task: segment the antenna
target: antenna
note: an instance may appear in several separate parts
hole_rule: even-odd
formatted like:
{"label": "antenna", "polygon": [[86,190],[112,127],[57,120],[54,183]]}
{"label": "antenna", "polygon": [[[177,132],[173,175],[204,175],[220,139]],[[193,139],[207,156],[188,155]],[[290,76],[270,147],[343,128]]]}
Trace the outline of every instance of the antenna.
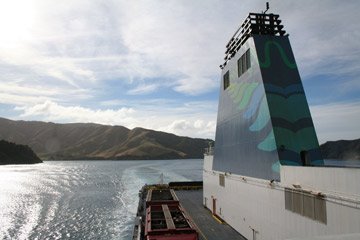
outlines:
{"label": "antenna", "polygon": [[164,175],[165,174],[161,173],[160,178],[160,185],[163,185],[164,183]]}
{"label": "antenna", "polygon": [[269,2],[266,2],[266,10],[262,13],[265,14],[269,9]]}

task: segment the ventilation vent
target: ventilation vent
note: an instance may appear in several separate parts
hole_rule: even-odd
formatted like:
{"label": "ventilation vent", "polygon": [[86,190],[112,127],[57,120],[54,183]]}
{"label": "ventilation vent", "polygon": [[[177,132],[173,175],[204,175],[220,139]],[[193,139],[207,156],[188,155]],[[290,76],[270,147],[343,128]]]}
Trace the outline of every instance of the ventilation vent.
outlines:
{"label": "ventilation vent", "polygon": [[285,188],[285,209],[314,220],[318,221],[322,223],[327,224],[326,202],[323,196],[319,196],[307,191],[295,189]]}

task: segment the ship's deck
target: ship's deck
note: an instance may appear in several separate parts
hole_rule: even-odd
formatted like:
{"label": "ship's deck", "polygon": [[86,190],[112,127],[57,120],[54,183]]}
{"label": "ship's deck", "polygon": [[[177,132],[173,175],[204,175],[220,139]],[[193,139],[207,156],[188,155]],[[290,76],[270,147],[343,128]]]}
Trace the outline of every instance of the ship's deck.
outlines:
{"label": "ship's deck", "polygon": [[234,240],[247,240],[226,223],[221,223],[213,217],[210,211],[203,206],[202,202],[203,194],[203,190],[176,190],[176,194],[178,197],[182,206],[183,206],[194,222],[198,228],[199,234],[200,239],[205,240],[233,239]]}

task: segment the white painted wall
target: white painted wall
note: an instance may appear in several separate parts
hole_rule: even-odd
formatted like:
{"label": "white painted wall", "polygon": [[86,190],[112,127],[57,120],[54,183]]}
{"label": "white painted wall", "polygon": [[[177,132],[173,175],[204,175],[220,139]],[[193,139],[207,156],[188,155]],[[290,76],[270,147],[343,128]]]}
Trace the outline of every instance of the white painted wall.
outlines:
{"label": "white painted wall", "polygon": [[[324,178],[317,176],[309,176],[312,174],[320,174],[317,170],[306,172],[304,175],[294,167],[281,168],[281,176],[286,179],[285,183],[281,182],[271,186],[269,181],[230,174],[225,175],[225,187],[219,186],[219,181],[218,172],[212,170],[212,156],[206,156],[204,160],[204,170],[203,174],[204,188],[204,198],[207,198],[207,207],[212,211],[212,199],[216,198],[216,213],[236,230],[249,240],[253,239],[253,229],[257,232],[255,240],[275,240],[297,238],[303,238],[322,235],[334,235],[343,234],[360,233],[360,198],[355,196],[351,186],[351,194],[342,194],[342,200],[330,199],[326,202],[327,212],[327,225],[292,212],[285,209],[285,199],[283,187],[287,184],[291,184],[294,182],[312,187],[310,179],[328,179],[327,174],[334,174],[332,171],[324,171],[320,170],[321,174]],[[354,181],[359,183],[357,176],[360,176],[360,168],[353,174],[353,169],[341,169],[342,173],[335,173],[332,177],[348,179],[347,180],[339,179],[343,186],[347,186],[344,181]],[[349,174],[352,176],[355,174],[355,179],[347,178],[347,170],[351,170]],[[346,199],[351,197],[355,202],[348,202]],[[307,181],[300,181],[302,176],[306,177]],[[313,186],[324,192],[324,190],[318,186]],[[331,189],[331,185],[326,184],[327,189]],[[345,190],[342,187],[335,190]]]}
{"label": "white painted wall", "polygon": [[326,167],[305,167],[281,166],[280,176],[282,184],[292,184],[297,183],[301,184],[304,188],[315,189],[326,192],[330,192],[348,195],[355,195],[360,198],[360,168],[348,168]]}
{"label": "white painted wall", "polygon": [[344,234],[336,235],[320,236],[314,237],[300,238],[296,238],[286,239],[289,240],[359,240],[360,238],[360,233],[357,233],[353,234]]}
{"label": "white painted wall", "polygon": [[203,165],[204,164],[203,168],[205,169],[212,170],[213,162],[213,155],[204,155],[204,161]]}

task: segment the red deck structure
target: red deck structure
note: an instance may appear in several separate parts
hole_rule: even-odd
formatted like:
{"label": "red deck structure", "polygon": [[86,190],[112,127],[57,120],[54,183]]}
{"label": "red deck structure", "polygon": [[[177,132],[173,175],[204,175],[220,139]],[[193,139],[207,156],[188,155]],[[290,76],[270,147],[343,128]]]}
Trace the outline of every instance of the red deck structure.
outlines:
{"label": "red deck structure", "polygon": [[198,240],[198,234],[194,225],[185,211],[179,203],[178,199],[174,191],[170,189],[162,190],[149,190],[146,199],[146,207],[145,236],[147,240]]}
{"label": "red deck structure", "polygon": [[177,204],[180,202],[179,201],[174,191],[174,190],[168,188],[166,189],[149,189],[147,193],[146,200],[146,207],[148,207],[150,205],[172,204]]}

